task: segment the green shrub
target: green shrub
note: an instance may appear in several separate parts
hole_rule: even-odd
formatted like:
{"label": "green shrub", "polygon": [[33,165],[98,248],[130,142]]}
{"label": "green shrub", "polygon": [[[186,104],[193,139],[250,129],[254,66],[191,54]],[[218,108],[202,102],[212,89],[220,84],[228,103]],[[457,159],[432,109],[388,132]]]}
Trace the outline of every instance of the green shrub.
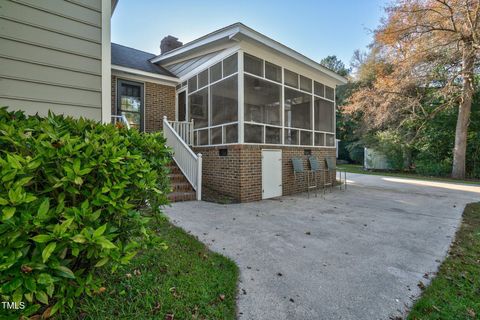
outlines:
{"label": "green shrub", "polygon": [[415,163],[415,172],[421,175],[430,176],[449,176],[451,172],[452,168],[452,163],[450,159],[446,159],[442,161],[440,161],[433,159],[418,159]]}
{"label": "green shrub", "polygon": [[405,168],[405,154],[407,149],[401,137],[396,131],[386,131],[380,131],[376,133],[375,138],[376,142],[374,148],[376,150],[385,155],[390,168],[394,170],[400,170]]}
{"label": "green shrub", "polygon": [[[95,277],[95,268],[108,267],[114,272],[119,265],[128,263],[138,251],[149,245],[165,246],[148,224],[149,220],[161,217],[159,206],[167,203],[167,195],[169,188],[166,165],[170,160],[170,153],[161,134],[148,134],[82,119],[78,120],[53,115],[43,118],[37,116],[27,117],[22,112],[8,113],[5,108],[0,108],[0,294],[2,301],[24,301],[28,307],[23,311],[23,315],[29,315],[51,306],[46,312],[52,314],[74,304],[74,299],[83,294],[89,295],[102,292],[102,280]],[[151,206],[148,216],[142,208]]]}

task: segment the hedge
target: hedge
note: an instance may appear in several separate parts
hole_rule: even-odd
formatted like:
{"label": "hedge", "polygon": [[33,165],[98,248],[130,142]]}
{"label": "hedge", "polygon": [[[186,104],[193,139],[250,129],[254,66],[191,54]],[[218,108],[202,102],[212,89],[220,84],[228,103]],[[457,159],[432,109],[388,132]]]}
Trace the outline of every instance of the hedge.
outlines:
{"label": "hedge", "polygon": [[106,125],[83,119],[76,120],[71,118],[51,114],[47,117],[27,116],[20,112],[8,112],[6,108],[0,108],[0,294],[2,301],[23,301],[27,306],[21,313],[26,316],[40,312],[48,316],[73,306],[75,299],[82,295],[100,294],[104,290],[102,280],[96,277],[95,269],[108,267],[114,272],[119,265],[126,264],[143,248],[152,245],[167,247],[165,243],[155,235],[150,219],[161,218],[160,206],[166,205],[169,188],[167,164],[172,156],[161,133],[141,133],[134,129],[129,130],[120,126]]}

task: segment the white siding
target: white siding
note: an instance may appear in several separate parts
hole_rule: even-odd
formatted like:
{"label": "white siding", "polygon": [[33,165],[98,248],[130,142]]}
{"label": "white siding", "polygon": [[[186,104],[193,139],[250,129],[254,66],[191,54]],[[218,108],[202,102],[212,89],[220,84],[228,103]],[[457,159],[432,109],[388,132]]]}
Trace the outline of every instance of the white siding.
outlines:
{"label": "white siding", "polygon": [[76,117],[82,116],[100,121],[102,116],[101,108],[102,98],[102,0],[51,0],[47,1],[25,0],[0,0],[0,104],[11,108],[24,110],[28,113],[46,115],[49,109],[56,113],[62,113]]}

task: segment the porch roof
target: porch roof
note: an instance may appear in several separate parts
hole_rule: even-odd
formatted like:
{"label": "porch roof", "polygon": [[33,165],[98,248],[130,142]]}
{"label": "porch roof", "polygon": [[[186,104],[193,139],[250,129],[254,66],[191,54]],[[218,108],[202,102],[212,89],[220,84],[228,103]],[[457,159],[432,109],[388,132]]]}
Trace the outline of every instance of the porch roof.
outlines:
{"label": "porch roof", "polygon": [[153,63],[160,64],[167,63],[181,58],[201,50],[207,47],[213,47],[229,41],[240,41],[244,40],[253,42],[260,45],[265,46],[290,58],[300,62],[314,69],[319,71],[332,79],[338,84],[347,84],[347,79],[322,65],[292,49],[256,31],[241,23],[236,23],[213,32],[183,45],[183,46],[154,57],[149,60]]}

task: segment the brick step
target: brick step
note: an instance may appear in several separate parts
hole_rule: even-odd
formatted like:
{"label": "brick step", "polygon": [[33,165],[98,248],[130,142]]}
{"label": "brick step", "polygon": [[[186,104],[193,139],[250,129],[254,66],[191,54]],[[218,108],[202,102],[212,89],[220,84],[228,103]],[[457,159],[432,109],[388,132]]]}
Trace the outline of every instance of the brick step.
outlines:
{"label": "brick step", "polygon": [[169,169],[169,173],[172,174],[182,174],[182,171],[176,166],[170,165],[166,167]]}
{"label": "brick step", "polygon": [[192,192],[173,192],[168,195],[168,199],[172,202],[189,201],[197,200],[196,199],[196,193],[191,191]]}
{"label": "brick step", "polygon": [[187,182],[172,182],[171,186],[172,192],[192,192],[192,186]]}
{"label": "brick step", "polygon": [[176,183],[180,183],[187,182],[189,181],[184,177],[184,175],[180,173],[181,174],[169,174],[169,177],[172,184]]}

